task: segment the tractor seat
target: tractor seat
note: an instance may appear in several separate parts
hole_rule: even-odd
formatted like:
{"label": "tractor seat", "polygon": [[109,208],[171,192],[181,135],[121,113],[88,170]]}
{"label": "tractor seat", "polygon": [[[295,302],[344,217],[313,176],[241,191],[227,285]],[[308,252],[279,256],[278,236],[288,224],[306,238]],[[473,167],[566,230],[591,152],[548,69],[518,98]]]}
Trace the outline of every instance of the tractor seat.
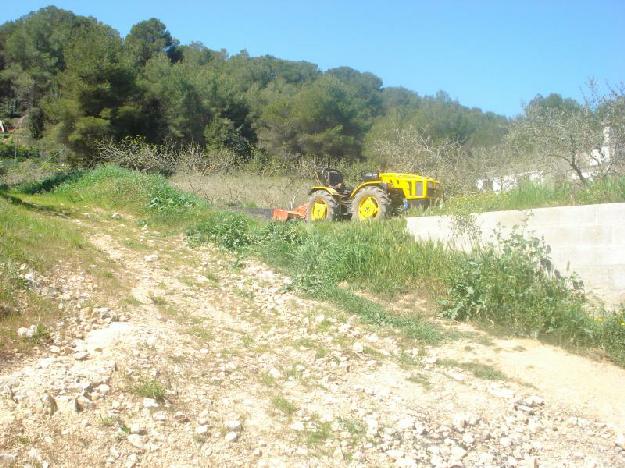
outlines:
{"label": "tractor seat", "polygon": [[344,181],[343,175],[340,171],[332,169],[324,169],[321,173],[321,178],[324,183],[328,186],[332,187],[336,187],[342,185]]}

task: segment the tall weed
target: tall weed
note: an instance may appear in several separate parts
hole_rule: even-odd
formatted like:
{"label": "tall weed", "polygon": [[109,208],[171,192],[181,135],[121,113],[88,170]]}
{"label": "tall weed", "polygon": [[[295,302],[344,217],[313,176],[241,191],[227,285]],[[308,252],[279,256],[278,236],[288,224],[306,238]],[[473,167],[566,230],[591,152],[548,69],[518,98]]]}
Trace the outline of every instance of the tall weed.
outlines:
{"label": "tall weed", "polygon": [[499,237],[497,243],[465,255],[465,260],[459,264],[447,281],[450,286],[447,299],[443,301],[442,313],[445,317],[457,320],[469,320],[502,328],[512,334],[552,339],[561,343],[587,344],[593,341],[593,322],[584,309],[586,303],[581,282],[574,277],[563,276],[553,269],[549,256],[549,248],[537,238],[527,239],[519,232],[514,232],[507,238]]}

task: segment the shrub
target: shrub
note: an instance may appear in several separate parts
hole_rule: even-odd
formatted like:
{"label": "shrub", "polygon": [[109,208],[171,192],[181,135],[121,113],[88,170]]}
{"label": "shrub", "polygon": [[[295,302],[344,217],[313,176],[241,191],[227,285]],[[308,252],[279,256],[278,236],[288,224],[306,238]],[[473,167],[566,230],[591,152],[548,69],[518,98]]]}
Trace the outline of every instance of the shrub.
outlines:
{"label": "shrub", "polygon": [[620,365],[625,366],[625,306],[622,306],[619,312],[609,315],[602,321],[600,328],[600,345],[612,359]]}
{"label": "shrub", "polygon": [[12,158],[22,159],[35,158],[40,156],[39,150],[35,148],[20,145],[8,144],[0,142],[0,159],[14,159]]}
{"label": "shrub", "polygon": [[566,277],[553,270],[549,256],[549,248],[537,238],[527,240],[517,231],[506,239],[499,237],[498,243],[465,256],[465,260],[459,263],[447,280],[450,286],[448,297],[443,303],[442,313],[445,317],[457,320],[471,320],[481,323],[501,326],[513,334],[553,339],[559,342],[570,342],[576,344],[587,344],[593,341],[593,320],[584,312],[585,300],[581,283],[574,277]]}
{"label": "shrub", "polygon": [[242,214],[231,212],[210,212],[204,220],[195,226],[187,230],[187,236],[193,243],[212,242],[229,250],[235,251],[239,251],[251,245],[254,241],[254,222],[248,217]]}
{"label": "shrub", "polygon": [[104,207],[123,209],[142,215],[158,215],[163,219],[170,217],[177,219],[188,214],[193,209],[203,205],[202,201],[194,196],[176,189],[169,185],[165,177],[155,174],[144,174],[114,166],[102,166],[96,169],[80,174],[76,177],[71,177],[67,182],[60,185],[55,189],[54,194],[67,198],[70,202],[92,202]]}

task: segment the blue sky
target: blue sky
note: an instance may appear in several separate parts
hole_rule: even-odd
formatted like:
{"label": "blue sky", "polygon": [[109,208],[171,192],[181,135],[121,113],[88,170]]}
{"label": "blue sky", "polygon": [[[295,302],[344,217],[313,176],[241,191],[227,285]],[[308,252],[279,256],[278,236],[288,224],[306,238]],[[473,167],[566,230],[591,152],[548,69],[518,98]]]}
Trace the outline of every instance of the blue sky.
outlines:
{"label": "blue sky", "polygon": [[[404,1],[342,0],[289,1],[267,0],[262,1],[120,0],[97,1],[57,0],[54,5],[80,14],[93,16],[112,26],[125,35],[133,24],[151,17],[161,18],[173,35],[183,43],[198,41],[213,49],[225,48],[232,54],[246,48],[251,55],[268,54],[287,59],[312,61],[324,69],[345,65],[380,76],[386,86],[403,86],[423,94],[432,94],[441,88],[464,104],[513,116],[521,111],[522,105],[536,95],[557,92],[565,96],[581,99],[584,86],[589,78],[614,84],[625,81],[625,0],[539,0],[496,1],[478,0]],[[50,1],[20,0],[4,3],[0,11],[0,22],[15,19],[31,11],[49,5]]]}

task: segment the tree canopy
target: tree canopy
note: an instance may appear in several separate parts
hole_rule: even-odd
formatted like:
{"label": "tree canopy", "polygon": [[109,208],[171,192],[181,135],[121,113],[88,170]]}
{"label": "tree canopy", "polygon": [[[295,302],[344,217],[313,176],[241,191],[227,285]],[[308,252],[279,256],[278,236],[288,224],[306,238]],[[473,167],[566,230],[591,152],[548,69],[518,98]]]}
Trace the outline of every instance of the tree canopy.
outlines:
{"label": "tree canopy", "polygon": [[380,77],[345,66],[322,71],[314,63],[284,60],[272,56],[252,57],[244,50],[232,56],[224,50],[213,50],[196,41],[182,46],[159,19],[151,18],[134,25],[126,37],[94,18],[79,16],[52,6],[0,26],[0,117],[27,117],[31,139],[54,139],[69,148],[76,164],[91,164],[98,141],[105,139],[120,140],[127,136],[140,136],[150,143],[195,144],[211,148],[228,148],[244,159],[257,150],[272,156],[288,158],[316,155],[339,159],[358,160],[371,153],[367,143],[398,127],[407,126],[426,132],[433,141],[454,140],[466,147],[496,144],[505,133],[508,120],[502,116],[463,106],[443,92],[433,96],[422,96],[403,88],[384,88]]}

